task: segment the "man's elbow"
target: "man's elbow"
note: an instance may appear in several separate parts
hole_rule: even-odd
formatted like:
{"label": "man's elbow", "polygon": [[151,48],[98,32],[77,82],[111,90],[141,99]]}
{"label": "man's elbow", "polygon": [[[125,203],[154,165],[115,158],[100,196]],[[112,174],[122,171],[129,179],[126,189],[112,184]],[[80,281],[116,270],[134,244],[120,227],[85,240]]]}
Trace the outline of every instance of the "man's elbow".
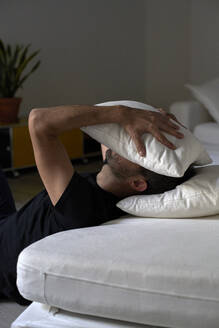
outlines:
{"label": "man's elbow", "polygon": [[46,130],[47,132],[47,121],[45,117],[45,114],[43,109],[33,108],[35,109],[32,109],[29,115],[28,122],[28,124],[30,135],[36,134],[40,134],[45,133]]}

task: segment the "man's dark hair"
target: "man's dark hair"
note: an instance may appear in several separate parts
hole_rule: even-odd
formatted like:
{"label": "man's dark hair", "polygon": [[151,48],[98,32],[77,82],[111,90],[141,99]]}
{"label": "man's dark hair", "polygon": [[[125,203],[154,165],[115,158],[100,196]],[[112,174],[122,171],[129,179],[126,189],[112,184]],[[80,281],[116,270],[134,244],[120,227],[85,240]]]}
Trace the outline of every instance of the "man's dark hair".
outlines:
{"label": "man's dark hair", "polygon": [[140,167],[139,172],[147,181],[148,185],[147,189],[143,192],[140,193],[142,194],[148,195],[155,194],[159,194],[174,189],[178,185],[179,185],[183,183],[194,176],[195,175],[195,171],[193,167],[191,165],[185,172],[183,176],[181,177],[174,177],[162,175],[146,169],[142,167]]}

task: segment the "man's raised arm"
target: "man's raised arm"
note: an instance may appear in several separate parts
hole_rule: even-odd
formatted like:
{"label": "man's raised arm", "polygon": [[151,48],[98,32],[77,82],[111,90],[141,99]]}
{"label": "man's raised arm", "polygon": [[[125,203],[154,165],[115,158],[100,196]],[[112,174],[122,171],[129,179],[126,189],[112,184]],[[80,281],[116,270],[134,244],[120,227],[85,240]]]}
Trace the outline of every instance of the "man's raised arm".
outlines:
{"label": "man's raised arm", "polygon": [[72,176],[74,173],[74,169],[65,149],[58,137],[62,132],[84,126],[105,123],[109,122],[114,123],[120,121],[121,110],[110,107],[104,107],[104,108],[86,105],[76,105],[72,106],[62,106],[47,108],[33,109],[29,116],[29,129],[33,147],[36,164],[40,175],[46,189],[54,206],[61,196],[70,181]]}
{"label": "man's raised arm", "polygon": [[54,206],[61,196],[70,181],[74,171],[73,167],[65,149],[59,140],[58,137],[62,132],[84,126],[108,123],[118,123],[129,133],[135,143],[137,151],[143,156],[145,155],[145,149],[141,137],[144,133],[148,132],[152,134],[161,142],[174,150],[174,145],[168,141],[162,133],[164,131],[175,136],[180,137],[177,131],[179,126],[169,120],[167,116],[160,113],[149,111],[144,111],[126,107],[121,105],[117,106],[102,106],[80,105],[73,105],[71,106],[63,106],[35,109],[32,110],[29,116],[29,129],[34,151],[35,158],[37,167],[42,180],[52,202]]}

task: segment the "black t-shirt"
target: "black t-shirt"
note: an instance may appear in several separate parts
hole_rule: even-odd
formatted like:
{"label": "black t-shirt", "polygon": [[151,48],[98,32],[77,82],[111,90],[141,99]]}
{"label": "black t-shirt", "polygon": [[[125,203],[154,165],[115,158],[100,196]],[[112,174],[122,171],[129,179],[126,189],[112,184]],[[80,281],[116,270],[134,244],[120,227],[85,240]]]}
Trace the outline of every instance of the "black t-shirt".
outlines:
{"label": "black t-shirt", "polygon": [[17,212],[0,221],[0,293],[9,298],[21,304],[29,304],[19,293],[16,286],[16,268],[18,256],[23,249],[34,242],[47,236],[61,231],[85,227],[97,226],[107,221],[115,219],[125,214],[125,213],[115,206],[120,199],[111,193],[105,191],[98,186],[96,182],[96,173],[90,174],[85,174],[82,176],[75,172],[70,182],[59,200],[54,207],[45,189],[41,192]]}

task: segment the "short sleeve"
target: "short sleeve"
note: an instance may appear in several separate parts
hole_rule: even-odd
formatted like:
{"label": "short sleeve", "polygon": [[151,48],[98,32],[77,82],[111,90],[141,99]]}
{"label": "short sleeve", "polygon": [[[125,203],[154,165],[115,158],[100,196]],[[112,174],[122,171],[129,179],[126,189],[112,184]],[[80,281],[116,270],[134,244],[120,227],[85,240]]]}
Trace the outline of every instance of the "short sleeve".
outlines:
{"label": "short sleeve", "polygon": [[102,223],[102,216],[100,212],[99,201],[100,203],[100,193],[98,189],[86,178],[81,176],[75,171],[69,183],[61,197],[57,203],[53,208],[55,219],[60,228],[64,230],[78,228],[93,226],[98,225]]}

